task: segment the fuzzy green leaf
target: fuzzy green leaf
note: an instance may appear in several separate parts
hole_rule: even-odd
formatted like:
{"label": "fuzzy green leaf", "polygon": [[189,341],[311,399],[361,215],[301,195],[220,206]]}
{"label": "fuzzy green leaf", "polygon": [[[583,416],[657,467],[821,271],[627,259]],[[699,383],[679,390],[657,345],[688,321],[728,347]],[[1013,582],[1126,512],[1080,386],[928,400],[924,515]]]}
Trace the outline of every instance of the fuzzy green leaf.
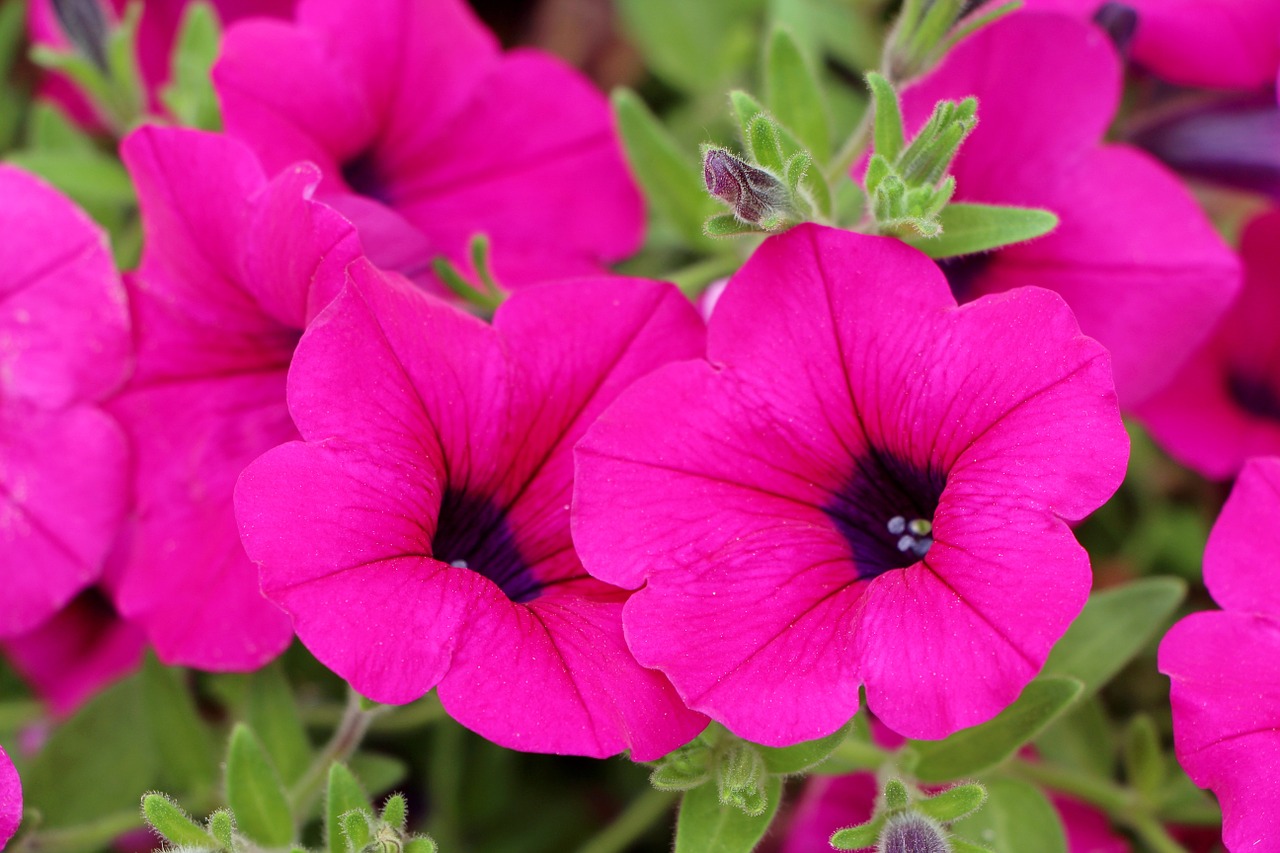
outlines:
{"label": "fuzzy green leaf", "polygon": [[142,685],[149,723],[157,744],[163,772],[162,779],[166,786],[176,790],[194,792],[211,788],[217,780],[217,761],[215,747],[210,731],[201,720],[194,702],[178,671],[161,665],[153,654],[149,654],[143,666]]}
{"label": "fuzzy green leaf", "polygon": [[325,832],[329,853],[346,853],[347,849],[342,817],[345,813],[361,809],[372,813],[372,807],[355,777],[345,765],[335,762],[330,768],[325,801]]}
{"label": "fuzzy green leaf", "polygon": [[774,776],[765,781],[766,808],[758,816],[749,816],[734,806],[721,804],[714,784],[691,789],[683,795],[677,825],[674,853],[750,853],[768,828],[778,807],[781,793],[781,778]]}
{"label": "fuzzy green leaf", "polygon": [[831,156],[831,123],[828,107],[812,63],[808,59],[794,36],[785,29],[775,28],[768,42],[765,61],[765,83],[766,101],[771,111],[809,150],[818,162],[826,162]]}
{"label": "fuzzy green leaf", "polygon": [[838,830],[833,833],[828,843],[835,849],[844,851],[859,850],[875,846],[885,822],[885,816],[882,815],[863,824]]}
{"label": "fuzzy green leaf", "polygon": [[905,146],[905,134],[902,115],[897,94],[891,84],[882,76],[874,72],[869,72],[866,76],[866,81],[872,95],[874,107],[873,152],[882,156],[890,163],[895,163]]}
{"label": "fuzzy green leaf", "polygon": [[983,724],[962,730],[941,741],[911,741],[912,747],[920,757],[914,771],[917,777],[923,783],[939,783],[975,775],[1004,761],[1033,738],[1078,698],[1082,689],[1080,682],[1066,677],[1041,677],[1027,685],[1016,701],[993,719]]}
{"label": "fuzzy green leaf", "polygon": [[231,735],[226,774],[227,799],[242,833],[252,840],[269,847],[282,847],[290,844],[294,836],[294,825],[286,793],[275,768],[254,732],[243,723],[236,725]]}
{"label": "fuzzy green leaf", "polygon": [[823,762],[848,735],[851,724],[847,724],[826,737],[796,744],[789,747],[776,748],[772,747],[757,747],[763,758],[768,773],[775,774],[793,774],[802,772]]}
{"label": "fuzzy green leaf", "polygon": [[627,159],[636,178],[644,189],[646,199],[657,214],[665,218],[690,247],[706,247],[707,240],[702,231],[703,222],[717,211],[717,204],[705,190],[699,163],[683,151],[643,102],[630,90],[618,89],[613,92],[612,101]]}
{"label": "fuzzy green leaf", "polygon": [[163,794],[152,793],[144,796],[142,803],[144,817],[153,829],[173,845],[178,847],[205,848],[217,846],[218,842],[202,827],[198,824],[175,802]]}
{"label": "fuzzy green leaf", "polygon": [[1058,224],[1058,216],[1046,210],[984,204],[954,203],[944,208],[938,216],[943,230],[939,236],[932,238],[913,238],[904,240],[931,257],[937,259],[986,251],[1036,238],[1052,231]]}
{"label": "fuzzy green leaf", "polygon": [[312,761],[313,750],[300,715],[296,700],[280,663],[276,661],[254,672],[249,679],[246,709],[246,721],[261,741],[284,785],[291,785],[300,779]]}
{"label": "fuzzy green leaf", "polygon": [[986,790],[979,784],[966,784],[956,786],[940,792],[917,803],[916,808],[925,815],[939,822],[951,822],[962,818],[979,809],[986,799]]}

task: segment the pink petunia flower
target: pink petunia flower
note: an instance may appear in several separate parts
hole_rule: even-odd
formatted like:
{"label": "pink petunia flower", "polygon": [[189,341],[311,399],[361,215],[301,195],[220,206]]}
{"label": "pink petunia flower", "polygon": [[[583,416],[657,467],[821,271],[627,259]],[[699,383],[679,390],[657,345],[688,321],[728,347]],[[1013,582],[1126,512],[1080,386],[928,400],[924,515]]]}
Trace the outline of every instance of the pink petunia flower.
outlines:
{"label": "pink petunia flower", "polygon": [[92,586],[80,594],[49,620],[24,634],[0,640],[0,650],[56,715],[66,716],[101,689],[134,670],[141,662],[145,644],[145,634],[139,626],[121,619],[105,593]]}
{"label": "pink petunia flower", "polygon": [[653,760],[694,737],[706,720],[688,710],[663,677],[636,664],[624,643],[621,615],[628,593],[591,578],[583,570],[570,538],[569,515],[573,470],[570,448],[597,414],[633,379],[674,358],[693,356],[702,346],[702,325],[692,307],[669,285],[622,279],[546,285],[519,292],[499,308],[492,327],[417,290],[404,279],[354,264],[347,290],[306,332],[289,377],[291,411],[305,441],[279,447],[247,468],[237,489],[237,511],[246,548],[260,567],[264,592],[292,614],[298,636],[316,656],[364,695],[389,704],[411,701],[436,686],[444,707],[459,722],[502,746],[523,750],[603,756],[630,749],[635,760]]}
{"label": "pink petunia flower", "polygon": [[[156,115],[165,113],[158,97],[171,78],[174,43],[190,0],[153,0],[144,4],[137,37],[137,58],[150,109]],[[57,103],[82,126],[96,128],[99,122],[91,105],[76,85],[62,75],[50,73],[41,82],[41,94]],[[289,17],[297,0],[210,0],[224,26],[241,19],[253,16]],[[55,15],[53,0],[32,0],[28,12],[28,32],[32,42],[64,49],[69,48],[69,42]],[[70,8],[97,2],[106,21],[113,23],[123,14],[128,0],[70,0]]]}
{"label": "pink petunia flower", "polygon": [[84,588],[97,580],[125,509],[127,453],[118,425],[95,404],[124,380],[130,360],[129,327],[123,289],[101,230],[70,202],[43,182],[14,168],[0,165],[0,577],[0,638],[22,633],[45,621]]}
{"label": "pink petunia flower", "polygon": [[1160,643],[1158,669],[1170,677],[1175,747],[1178,760],[1196,784],[1214,791],[1223,809],[1223,841],[1231,851],[1271,849],[1280,835],[1280,794],[1274,781],[1280,769],[1280,597],[1276,567],[1280,559],[1280,531],[1273,522],[1280,509],[1280,457],[1255,458],[1246,464],[1211,533],[1204,557],[1204,580],[1212,596],[1225,610],[1192,614],[1176,624]]}
{"label": "pink petunia flower", "polygon": [[666,672],[684,699],[746,739],[770,746],[829,735],[856,712],[860,685],[866,686],[869,707],[892,729],[912,737],[937,738],[990,718],[1016,697],[1085,602],[1090,584],[1089,560],[1066,525],[1099,507],[1123,479],[1128,445],[1117,410],[1107,353],[1080,331],[1060,297],[1042,289],[1024,288],[957,308],[943,277],[925,257],[896,241],[805,225],[766,242],[730,282],[710,321],[707,360],[673,364],[636,383],[603,414],[577,448],[574,537],[588,571],[605,581],[636,590],[623,615],[629,644],[640,663]]}
{"label": "pink petunia flower", "polygon": [[1251,456],[1280,455],[1280,330],[1274,321],[1280,309],[1280,212],[1269,212],[1251,221],[1242,237],[1241,256],[1244,266],[1244,289],[1207,343],[1196,351],[1166,388],[1137,409],[1138,415],[1161,446],[1178,460],[1209,478],[1224,479],[1234,476]]}
{"label": "pink petunia flower", "polygon": [[138,189],[145,235],[142,264],[128,279],[138,347],[137,373],[110,405],[132,437],[135,452],[136,507],[115,600],[123,615],[142,624],[163,661],[216,670],[252,669],[277,655],[291,639],[288,617],[259,594],[257,573],[240,546],[232,505],[233,486],[243,467],[263,451],[296,437],[285,403],[285,377],[295,346],[307,321],[341,289],[346,265],[360,254],[352,225],[309,196],[319,176],[311,165],[298,164],[268,180],[248,148],[226,136],[145,127],[126,138],[121,153]]}
{"label": "pink petunia flower", "polygon": [[1121,403],[1129,409],[1164,385],[1222,314],[1239,288],[1239,263],[1180,182],[1148,155],[1126,146],[1098,144],[1120,101],[1121,68],[1112,46],[1100,30],[1059,15],[1020,13],[986,28],[957,47],[934,72],[904,92],[904,113],[909,128],[922,125],[938,100],[977,95],[979,123],[956,159],[957,201],[1044,207],[1060,216],[1058,229],[1041,238],[993,252],[950,260],[942,264],[960,301],[1025,285],[1055,289],[1071,306],[1083,331],[1110,349]]}
{"label": "pink petunia flower", "polygon": [[495,272],[507,285],[598,272],[604,262],[623,258],[638,248],[643,226],[642,201],[625,168],[605,101],[587,80],[550,57],[529,49],[502,54],[496,42],[460,0],[372,0],[355,16],[346,0],[302,0],[295,23],[249,22],[230,28],[214,75],[229,132],[251,143],[269,170],[303,159],[318,163],[325,176],[318,195],[356,222],[369,257],[380,266],[423,279],[434,256],[444,255],[462,264],[470,237],[481,231],[493,238]]}
{"label": "pink petunia flower", "polygon": [[0,848],[1,850],[17,830],[22,819],[23,801],[21,783],[16,770],[4,750],[0,747]]}
{"label": "pink petunia flower", "polygon": [[1166,81],[1183,85],[1225,89],[1251,89],[1273,85],[1280,66],[1280,0],[1123,0],[1118,4],[1095,0],[1027,0],[1028,10],[1056,11],[1084,18],[1092,17],[1105,5],[1125,5],[1138,14],[1131,50],[1135,61]]}

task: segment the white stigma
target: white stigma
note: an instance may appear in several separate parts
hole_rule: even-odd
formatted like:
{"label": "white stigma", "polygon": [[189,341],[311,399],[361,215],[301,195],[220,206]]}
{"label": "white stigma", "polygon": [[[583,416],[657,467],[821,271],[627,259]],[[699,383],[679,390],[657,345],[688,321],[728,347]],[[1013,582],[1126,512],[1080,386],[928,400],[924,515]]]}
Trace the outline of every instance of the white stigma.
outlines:
{"label": "white stigma", "polygon": [[468,568],[468,564],[466,560],[458,559],[450,562],[450,567],[461,568]]}

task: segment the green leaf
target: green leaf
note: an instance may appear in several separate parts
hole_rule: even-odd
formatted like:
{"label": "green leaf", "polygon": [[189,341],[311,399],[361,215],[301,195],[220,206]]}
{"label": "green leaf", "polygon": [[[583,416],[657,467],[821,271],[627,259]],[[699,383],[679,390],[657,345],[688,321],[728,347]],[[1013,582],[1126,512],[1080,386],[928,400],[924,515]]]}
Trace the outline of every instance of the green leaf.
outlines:
{"label": "green leaf", "polygon": [[171,844],[181,847],[206,848],[217,845],[217,841],[188,815],[178,804],[163,794],[151,793],[143,797],[143,814],[149,824]]}
{"label": "green leaf", "polygon": [[963,818],[981,808],[986,798],[986,792],[982,785],[975,784],[964,784],[950,788],[918,802],[916,807],[920,812],[937,821],[947,823]]}
{"label": "green leaf", "polygon": [[767,772],[774,774],[793,774],[803,772],[827,759],[848,735],[851,727],[850,722],[826,737],[796,744],[792,746],[779,748],[769,747],[757,747],[763,757]]}
{"label": "green leaf", "polygon": [[212,6],[203,0],[187,4],[172,53],[173,62],[170,82],[160,94],[161,101],[180,125],[219,132],[222,125],[218,102],[212,83],[211,71],[219,53],[221,30],[217,16]]}
{"label": "green leaf", "polygon": [[1056,215],[1046,210],[1008,206],[962,203],[953,203],[944,208],[939,215],[942,231],[939,236],[932,238],[912,238],[904,240],[932,258],[938,259],[987,251],[1042,236],[1055,229],[1059,221]]}
{"label": "green leaf", "polygon": [[872,95],[874,108],[874,117],[873,152],[882,156],[891,164],[897,161],[905,146],[905,134],[900,106],[897,94],[892,85],[880,74],[870,71],[866,76],[866,81]]}
{"label": "green leaf", "polygon": [[236,725],[231,736],[226,775],[227,799],[241,832],[252,840],[269,847],[282,847],[290,844],[294,836],[294,825],[286,793],[278,775],[262,745],[249,727],[242,723]]}
{"label": "green leaf", "polygon": [[919,758],[915,771],[917,778],[923,783],[939,783],[974,775],[1001,763],[1032,739],[1071,704],[1081,693],[1081,684],[1073,679],[1061,677],[1041,677],[1028,684],[1015,702],[987,723],[962,730],[941,741],[910,741]]}
{"label": "green leaf", "polygon": [[1062,675],[1076,679],[1084,685],[1084,696],[1094,693],[1140,652],[1164,627],[1185,596],[1186,584],[1181,580],[1165,577],[1139,580],[1123,586],[1094,593],[1079,616],[1052,651],[1042,672],[1046,675]]}
{"label": "green leaf", "polygon": [[1045,761],[1082,771],[1101,778],[1111,778],[1115,764],[1115,741],[1108,716],[1097,695],[1085,697],[1038,736],[1035,741],[1037,751]]}
{"label": "green leaf", "polygon": [[127,173],[119,161],[96,152],[27,149],[9,153],[8,161],[43,178],[78,204],[87,208],[106,206],[131,206],[136,203],[133,185]]}
{"label": "green leaf", "polygon": [[641,49],[647,63],[654,73],[672,85],[689,92],[712,90],[724,81],[737,75],[751,60],[756,42],[755,25],[744,6],[760,5],[746,0],[699,0],[693,3],[682,0],[618,0],[616,5],[629,35]]}
{"label": "green leaf", "polygon": [[139,730],[137,721],[147,719],[137,676],[115,684],[95,697],[55,730],[22,778],[26,806],[41,811],[46,827],[63,827],[86,824],[98,819],[126,812],[137,813],[139,793],[155,787],[159,768],[152,734]]}
{"label": "green leaf", "polygon": [[883,814],[859,825],[836,830],[829,839],[830,845],[835,849],[845,851],[875,847],[887,817]]}
{"label": "green leaf", "polygon": [[972,815],[952,825],[952,829],[959,836],[986,846],[997,853],[1067,853],[1066,840],[1060,817],[1052,805],[1036,787],[1020,780],[996,778],[986,781],[988,798],[983,807]]}
{"label": "green leaf", "polygon": [[1149,715],[1139,714],[1132,719],[1125,730],[1122,752],[1125,774],[1130,786],[1148,799],[1154,799],[1158,794],[1168,774],[1168,768],[1154,723]]}
{"label": "green leaf", "polygon": [[342,815],[353,810],[363,809],[372,813],[372,807],[355,777],[343,764],[335,763],[330,768],[326,792],[325,811],[325,831],[329,853],[346,853],[346,837],[343,830]]}
{"label": "green leaf", "polygon": [[832,2],[825,0],[768,0],[769,18],[775,27],[781,26],[789,30],[806,55],[819,58],[826,51],[850,68],[872,68],[878,63],[883,30],[877,15],[868,15],[856,3]]}
{"label": "green leaf", "polygon": [[28,118],[26,137],[30,149],[98,153],[91,137],[73,123],[63,111],[46,102],[38,102],[33,105]]}
{"label": "green leaf", "polygon": [[627,159],[633,172],[645,191],[645,197],[656,213],[666,219],[689,246],[694,248],[705,247],[708,239],[702,233],[703,222],[717,211],[717,204],[705,190],[700,163],[684,152],[639,98],[628,89],[618,89],[613,92],[612,101]]}
{"label": "green leaf", "polygon": [[765,781],[766,810],[758,816],[748,816],[736,807],[721,805],[715,785],[705,785],[687,792],[683,796],[677,823],[674,853],[750,853],[768,828],[778,807],[781,793],[781,778],[774,776]]}
{"label": "green leaf", "polygon": [[830,158],[832,129],[828,107],[812,63],[807,59],[795,37],[785,29],[775,28],[768,42],[765,61],[765,97],[769,108],[782,124],[788,127],[809,150],[817,161],[824,163]]}
{"label": "green leaf", "polygon": [[313,749],[300,716],[294,695],[280,662],[276,661],[250,675],[245,715],[248,724],[260,739],[285,785],[292,785],[300,779],[312,761]]}
{"label": "green leaf", "polygon": [[162,770],[162,782],[172,790],[195,793],[211,788],[217,780],[217,762],[215,746],[210,730],[201,720],[194,701],[178,670],[166,667],[148,653],[142,671],[142,688],[149,723],[157,744]]}

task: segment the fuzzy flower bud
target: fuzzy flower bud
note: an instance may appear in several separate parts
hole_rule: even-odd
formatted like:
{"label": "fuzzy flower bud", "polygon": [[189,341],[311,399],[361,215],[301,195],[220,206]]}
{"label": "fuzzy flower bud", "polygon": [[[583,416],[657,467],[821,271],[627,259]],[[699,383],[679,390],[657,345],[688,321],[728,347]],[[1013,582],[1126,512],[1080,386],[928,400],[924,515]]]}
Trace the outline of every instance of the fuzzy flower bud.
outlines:
{"label": "fuzzy flower bud", "polygon": [[762,224],[786,215],[790,209],[788,189],[782,181],[770,173],[747,163],[723,149],[707,148],[704,157],[704,182],[709,192],[732,207],[734,213],[740,220],[753,224]]}

